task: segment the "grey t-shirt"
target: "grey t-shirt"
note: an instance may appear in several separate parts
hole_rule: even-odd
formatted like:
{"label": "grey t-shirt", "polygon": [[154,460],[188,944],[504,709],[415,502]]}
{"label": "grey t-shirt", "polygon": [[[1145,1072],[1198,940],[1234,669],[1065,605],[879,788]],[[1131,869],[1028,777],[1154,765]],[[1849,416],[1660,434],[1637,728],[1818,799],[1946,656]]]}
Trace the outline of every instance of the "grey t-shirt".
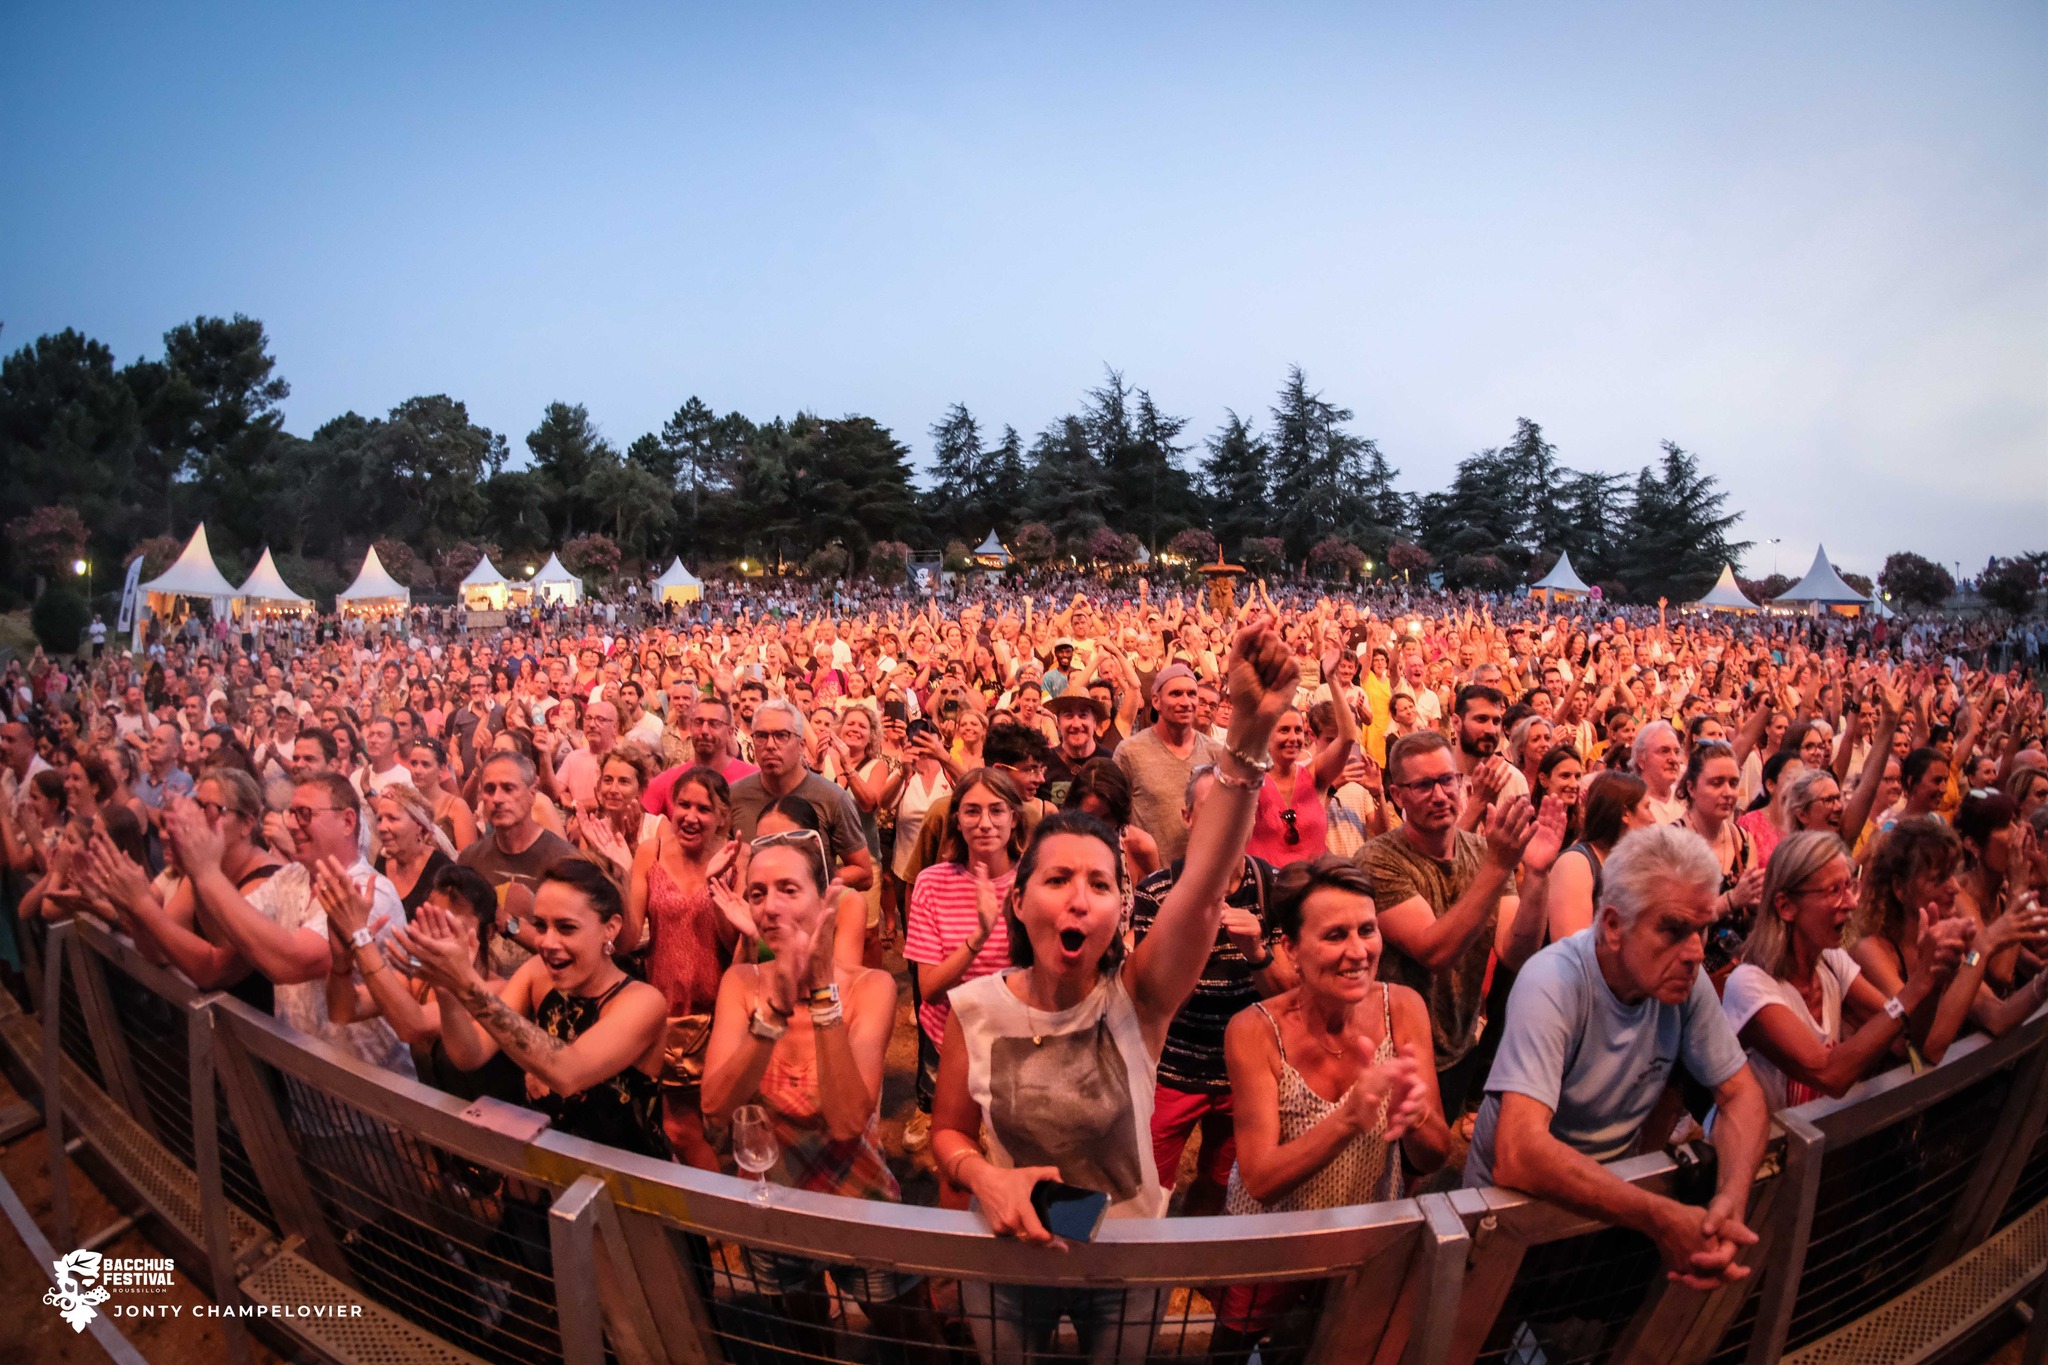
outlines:
{"label": "grey t-shirt", "polygon": [[[791,794],[807,802],[817,815],[834,855],[835,866],[844,863],[853,852],[867,850],[867,842],[857,805],[845,789],[809,771]],[[734,831],[741,839],[753,839],[760,814],[773,800],[757,772],[731,785],[731,810]]]}
{"label": "grey t-shirt", "polygon": [[1668,1081],[1674,1062],[1682,1057],[1691,1075],[1710,1088],[1720,1086],[1746,1065],[1746,1057],[1706,974],[1699,973],[1683,1006],[1666,1005],[1652,997],[1630,1007],[1617,999],[1600,972],[1591,928],[1544,948],[1525,965],[1511,990],[1502,1040],[1486,1086],[1462,1180],[1467,1188],[1491,1185],[1495,1132],[1504,1091],[1525,1095],[1553,1109],[1551,1135],[1580,1153],[1603,1163],[1626,1155]]}
{"label": "grey t-shirt", "polygon": [[1134,820],[1158,845],[1162,865],[1169,865],[1184,857],[1189,832],[1183,814],[1187,783],[1195,767],[1216,762],[1222,748],[1197,731],[1191,754],[1185,760],[1168,748],[1154,728],[1146,728],[1117,746],[1112,759],[1131,781]]}

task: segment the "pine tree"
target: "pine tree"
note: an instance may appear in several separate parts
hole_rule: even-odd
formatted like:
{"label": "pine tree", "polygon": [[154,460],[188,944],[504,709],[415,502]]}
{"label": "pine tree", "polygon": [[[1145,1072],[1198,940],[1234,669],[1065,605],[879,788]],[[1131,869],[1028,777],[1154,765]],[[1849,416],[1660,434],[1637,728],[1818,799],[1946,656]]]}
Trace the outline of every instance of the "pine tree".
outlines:
{"label": "pine tree", "polygon": [[1677,602],[1697,598],[1712,584],[1724,564],[1738,560],[1750,542],[1730,542],[1727,535],[1741,515],[1722,511],[1727,497],[1711,476],[1700,473],[1695,456],[1666,440],[1661,470],[1644,467],[1636,479],[1633,498],[1619,541],[1617,569],[1634,597],[1643,602],[1665,597]]}
{"label": "pine tree", "polygon": [[978,423],[964,404],[955,403],[941,420],[929,429],[933,441],[932,472],[935,482],[930,499],[934,521],[942,535],[974,535],[973,526],[985,517],[987,492],[984,481],[985,460]]}
{"label": "pine tree", "polygon": [[[1312,545],[1332,534],[1361,537],[1372,522],[1362,495],[1368,484],[1367,458],[1380,456],[1376,446],[1343,429],[1354,413],[1327,402],[1320,393],[1309,393],[1301,367],[1294,365],[1274,407],[1270,487],[1278,524],[1284,535],[1290,559],[1302,559]],[[1381,494],[1391,494],[1391,486],[1381,485]]]}
{"label": "pine tree", "polygon": [[1565,471],[1557,464],[1555,445],[1546,441],[1539,424],[1520,416],[1515,434],[1502,453],[1513,469],[1521,490],[1520,507],[1522,525],[1516,538],[1530,548],[1563,549],[1561,537],[1567,520],[1563,499]]}
{"label": "pine tree", "polygon": [[1091,532],[1105,524],[1109,493],[1108,481],[1091,443],[1089,431],[1082,418],[1070,415],[1050,424],[1034,442],[1026,503],[1033,519],[1048,524],[1063,548],[1078,552]]}
{"label": "pine tree", "polygon": [[[987,504],[983,513],[992,530],[998,524],[1015,526],[1022,520],[1028,491],[1028,475],[1022,441],[1015,427],[1005,424],[1001,440],[986,452],[986,474]],[[986,531],[973,532],[972,542],[977,544]]]}
{"label": "pine tree", "polygon": [[661,437],[663,446],[672,456],[672,484],[685,484],[689,494],[689,521],[693,531],[702,516],[702,499],[705,491],[723,486],[725,481],[714,461],[714,431],[717,421],[712,409],[693,394],[663,426]]}
{"label": "pine tree", "polygon": [[1126,505],[1130,514],[1142,513],[1144,544],[1154,553],[1163,546],[1165,536],[1189,523],[1200,509],[1192,482],[1179,459],[1190,447],[1177,441],[1188,425],[1188,419],[1160,412],[1148,391],[1137,390],[1137,417],[1133,434],[1144,493],[1144,502]]}
{"label": "pine tree", "polygon": [[1236,547],[1247,537],[1263,534],[1271,524],[1268,497],[1268,463],[1271,452],[1263,436],[1234,411],[1227,409],[1224,424],[1204,442],[1208,453],[1203,465],[1209,503],[1209,528],[1225,547]]}

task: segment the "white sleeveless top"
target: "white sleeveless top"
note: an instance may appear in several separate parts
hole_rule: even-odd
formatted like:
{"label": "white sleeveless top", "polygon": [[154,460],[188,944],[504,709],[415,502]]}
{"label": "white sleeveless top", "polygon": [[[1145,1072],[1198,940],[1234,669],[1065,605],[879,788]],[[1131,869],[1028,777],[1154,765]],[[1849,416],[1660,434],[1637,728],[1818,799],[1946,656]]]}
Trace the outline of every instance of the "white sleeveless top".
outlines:
{"label": "white sleeveless top", "polygon": [[1077,1006],[1053,1014],[1028,1008],[1006,985],[1015,968],[955,986],[948,998],[966,1041],[969,1092],[981,1110],[986,1158],[999,1167],[1055,1166],[1066,1184],[1110,1194],[1106,1218],[1164,1217],[1169,1195],[1158,1179],[1150,1134],[1158,1062],[1146,1046],[1134,1006],[1118,975],[1107,978]]}

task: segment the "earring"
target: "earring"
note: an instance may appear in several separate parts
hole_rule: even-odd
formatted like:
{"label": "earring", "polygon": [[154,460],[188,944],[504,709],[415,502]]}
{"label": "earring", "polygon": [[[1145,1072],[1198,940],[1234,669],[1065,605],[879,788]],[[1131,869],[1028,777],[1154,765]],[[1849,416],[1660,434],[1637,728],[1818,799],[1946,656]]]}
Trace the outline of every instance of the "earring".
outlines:
{"label": "earring", "polygon": [[608,956],[612,955],[614,951],[614,945],[612,941],[608,940],[603,945],[603,953]]}

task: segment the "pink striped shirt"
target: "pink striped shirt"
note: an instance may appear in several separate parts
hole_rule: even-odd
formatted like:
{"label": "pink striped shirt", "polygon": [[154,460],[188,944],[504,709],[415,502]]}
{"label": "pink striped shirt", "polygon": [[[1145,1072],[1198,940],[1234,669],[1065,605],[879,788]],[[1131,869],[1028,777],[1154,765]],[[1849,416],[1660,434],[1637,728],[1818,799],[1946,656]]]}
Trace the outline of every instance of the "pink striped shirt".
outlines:
{"label": "pink striped shirt", "polygon": [[[974,876],[964,866],[944,861],[926,868],[918,875],[910,894],[904,949],[905,961],[930,965],[940,963],[961,944],[972,940],[980,931]],[[956,986],[1010,967],[1006,917],[999,912],[991,934]],[[919,1011],[920,1026],[934,1043],[942,1042],[951,1006],[942,998],[924,1000]],[[1014,867],[993,882],[999,908],[1010,891],[1015,873]]]}

